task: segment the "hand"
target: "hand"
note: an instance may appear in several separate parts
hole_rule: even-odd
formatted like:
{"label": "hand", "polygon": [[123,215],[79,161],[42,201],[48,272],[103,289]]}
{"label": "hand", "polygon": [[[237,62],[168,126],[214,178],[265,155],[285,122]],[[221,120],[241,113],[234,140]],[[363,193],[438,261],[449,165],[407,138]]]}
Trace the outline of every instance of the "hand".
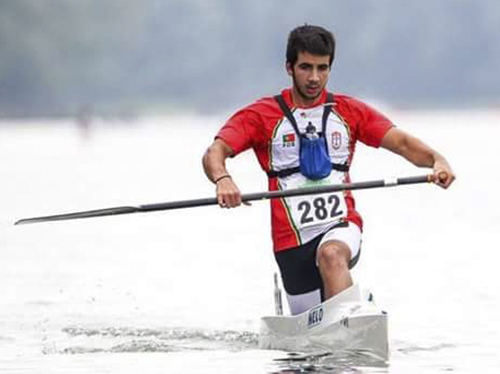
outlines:
{"label": "hand", "polygon": [[441,157],[435,161],[433,169],[434,169],[433,174],[433,182],[437,185],[445,189],[446,189],[452,184],[456,177],[449,164],[445,159]]}
{"label": "hand", "polygon": [[217,181],[216,184],[216,189],[217,199],[220,207],[227,208],[233,208],[241,205],[242,201],[241,196],[241,192],[233,181],[231,177],[228,176]]}

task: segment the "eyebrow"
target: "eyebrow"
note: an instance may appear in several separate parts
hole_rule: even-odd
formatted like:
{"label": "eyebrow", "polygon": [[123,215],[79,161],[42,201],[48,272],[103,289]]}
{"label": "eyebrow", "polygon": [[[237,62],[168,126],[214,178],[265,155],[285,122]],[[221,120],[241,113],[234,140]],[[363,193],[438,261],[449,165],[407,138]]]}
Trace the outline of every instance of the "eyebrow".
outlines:
{"label": "eyebrow", "polygon": [[[304,67],[311,67],[315,65],[308,62],[303,62],[299,64],[299,66]],[[328,66],[328,64],[327,63],[323,63],[321,64],[317,64],[318,68],[327,68]]]}

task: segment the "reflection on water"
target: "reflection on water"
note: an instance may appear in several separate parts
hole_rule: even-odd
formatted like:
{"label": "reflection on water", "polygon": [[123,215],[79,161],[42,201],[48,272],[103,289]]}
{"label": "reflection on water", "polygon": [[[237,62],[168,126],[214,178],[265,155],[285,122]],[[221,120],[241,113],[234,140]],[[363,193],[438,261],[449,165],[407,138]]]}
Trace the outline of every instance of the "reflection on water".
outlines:
{"label": "reflection on water", "polygon": [[279,368],[272,373],[278,374],[285,374],[311,372],[318,373],[365,373],[368,371],[372,373],[386,373],[389,366],[388,363],[363,352],[345,351],[327,352],[316,354],[312,354],[306,355],[294,353],[289,353],[286,357],[274,359],[275,364]]}

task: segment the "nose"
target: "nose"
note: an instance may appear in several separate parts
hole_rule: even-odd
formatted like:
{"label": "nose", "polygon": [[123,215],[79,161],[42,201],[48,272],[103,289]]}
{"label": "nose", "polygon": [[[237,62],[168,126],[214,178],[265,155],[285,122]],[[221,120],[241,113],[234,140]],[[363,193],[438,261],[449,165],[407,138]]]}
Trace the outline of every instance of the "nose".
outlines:
{"label": "nose", "polygon": [[317,68],[315,66],[311,71],[311,73],[309,77],[309,81],[312,83],[314,82],[318,82],[319,80],[319,72]]}

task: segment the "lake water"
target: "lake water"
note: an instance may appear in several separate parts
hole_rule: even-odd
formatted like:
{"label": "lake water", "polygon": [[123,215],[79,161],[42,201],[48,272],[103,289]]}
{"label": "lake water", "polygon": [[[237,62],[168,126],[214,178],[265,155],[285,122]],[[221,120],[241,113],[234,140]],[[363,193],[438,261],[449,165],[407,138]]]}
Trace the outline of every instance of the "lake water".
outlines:
{"label": "lake water", "polygon": [[[363,255],[353,274],[355,281],[372,290],[378,304],[389,312],[391,356],[389,363],[372,362],[354,357],[329,357],[298,361],[278,361],[288,356],[283,352],[258,350],[257,343],[260,316],[274,314],[272,276],[276,268],[271,250],[268,202],[256,202],[252,206],[228,211],[213,207],[19,226],[12,225],[19,218],[100,208],[151,203],[213,196],[214,189],[202,172],[200,158],[224,118],[220,117],[149,117],[125,123],[95,120],[87,131],[70,120],[46,121],[0,122],[0,373],[295,373],[308,371],[330,373],[499,373],[500,331],[499,251],[496,236],[500,230],[499,166],[500,111],[387,112],[399,126],[423,139],[448,157],[459,177],[450,190],[444,191],[429,184],[355,192],[357,206],[365,220]],[[358,181],[426,173],[387,152],[359,145],[351,174],[353,181]],[[251,152],[229,161],[229,169],[243,192],[265,191],[267,182]]]}

